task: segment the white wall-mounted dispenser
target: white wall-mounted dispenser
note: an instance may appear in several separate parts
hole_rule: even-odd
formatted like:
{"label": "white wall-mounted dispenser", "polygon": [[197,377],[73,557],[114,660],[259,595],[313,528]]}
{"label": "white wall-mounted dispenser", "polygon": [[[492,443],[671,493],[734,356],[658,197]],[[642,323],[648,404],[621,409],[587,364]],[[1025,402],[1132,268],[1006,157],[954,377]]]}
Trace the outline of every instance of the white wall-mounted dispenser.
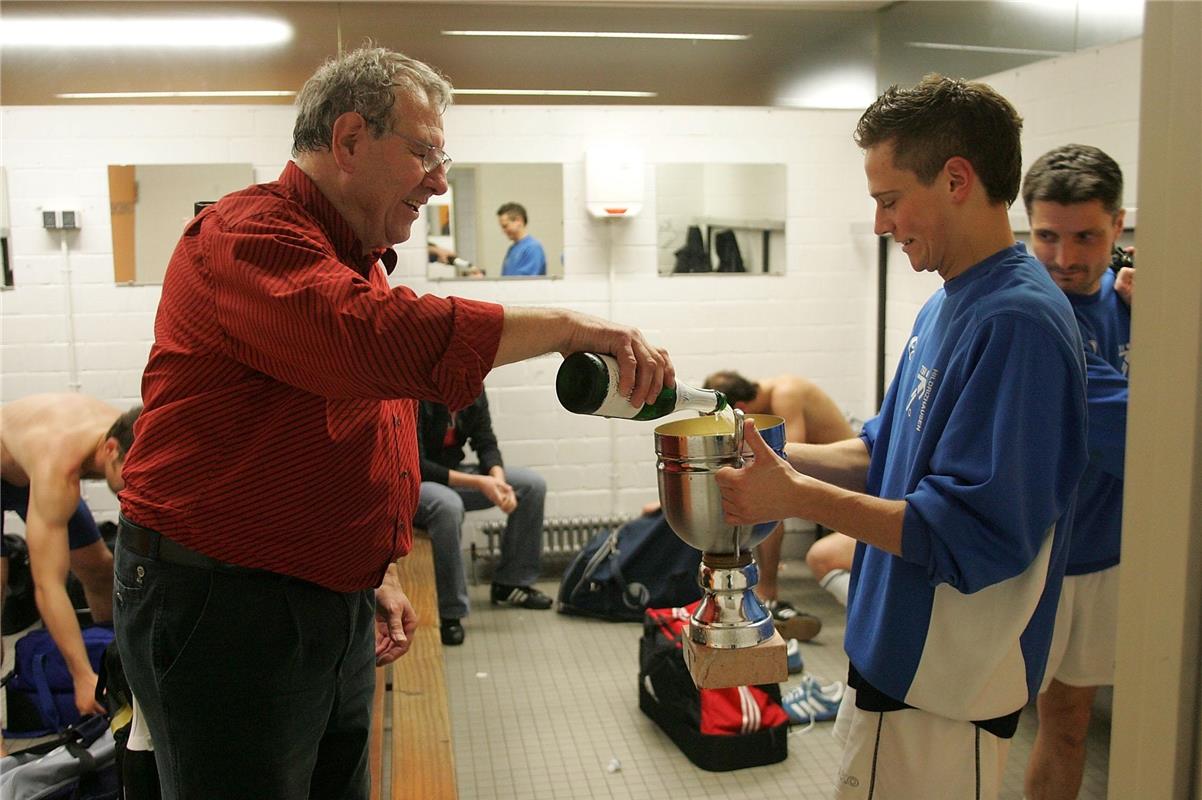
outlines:
{"label": "white wall-mounted dispenser", "polygon": [[626,146],[595,146],[588,149],[585,155],[585,196],[588,213],[593,217],[604,218],[625,218],[637,216],[644,204],[644,164],[641,150]]}

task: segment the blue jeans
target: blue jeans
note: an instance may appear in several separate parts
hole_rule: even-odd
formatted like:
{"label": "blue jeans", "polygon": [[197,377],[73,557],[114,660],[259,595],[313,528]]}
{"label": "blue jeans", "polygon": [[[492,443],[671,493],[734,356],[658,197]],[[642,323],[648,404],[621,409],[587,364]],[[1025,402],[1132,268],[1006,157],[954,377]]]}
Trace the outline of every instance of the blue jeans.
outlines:
{"label": "blue jeans", "polygon": [[368,747],[374,676],[374,593],[370,590],[343,594],[267,571],[183,566],[140,555],[121,545],[119,537],[115,562],[114,613],[118,645],[127,679],[145,715],[152,737],[164,800],[287,800],[328,799],[363,800],[368,797]]}
{"label": "blue jeans", "polygon": [[[434,482],[421,482],[419,503],[413,524],[427,530],[431,538],[440,618],[458,619],[469,615],[469,604],[461,544],[462,523],[466,512],[494,507],[484,494],[472,489],[454,488]],[[541,553],[546,487],[544,479],[531,469],[520,467],[505,467],[505,479],[515,490],[517,507],[509,516],[501,544],[501,556],[493,577],[493,582],[514,586],[528,586],[538,578]],[[461,465],[457,471],[479,474],[478,465]]]}

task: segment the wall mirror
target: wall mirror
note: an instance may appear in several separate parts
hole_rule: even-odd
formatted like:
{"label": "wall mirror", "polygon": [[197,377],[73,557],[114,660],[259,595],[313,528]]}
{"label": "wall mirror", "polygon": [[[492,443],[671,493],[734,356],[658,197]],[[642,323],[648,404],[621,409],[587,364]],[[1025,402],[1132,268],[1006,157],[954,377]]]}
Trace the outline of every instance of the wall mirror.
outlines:
{"label": "wall mirror", "polygon": [[[426,207],[427,234],[431,257],[441,259],[429,261],[427,276],[432,280],[513,277],[502,273],[507,254],[515,243],[499,224],[497,210],[506,203],[517,203],[526,210],[527,221],[525,232],[535,242],[526,242],[519,247],[533,253],[535,243],[541,246],[545,262],[544,277],[563,277],[563,165],[542,163],[462,164],[455,162],[448,174],[449,189],[444,195],[431,197]],[[457,265],[443,260],[449,251],[460,259]]]}
{"label": "wall mirror", "polygon": [[115,279],[117,283],[160,284],[173,251],[186,224],[195,216],[197,205],[212,202],[231,192],[243,189],[254,182],[252,165],[248,164],[188,164],[184,165],[112,165],[108,167]]}
{"label": "wall mirror", "polygon": [[658,273],[665,276],[700,273],[735,274],[784,274],[785,263],[786,167],[782,164],[657,164],[655,170]]}

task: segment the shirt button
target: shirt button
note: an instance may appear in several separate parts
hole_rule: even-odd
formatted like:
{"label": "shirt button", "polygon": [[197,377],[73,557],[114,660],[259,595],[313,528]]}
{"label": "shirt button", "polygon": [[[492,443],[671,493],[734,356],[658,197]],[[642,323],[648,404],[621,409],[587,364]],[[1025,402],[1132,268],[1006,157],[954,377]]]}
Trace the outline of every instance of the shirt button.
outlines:
{"label": "shirt button", "polygon": [[143,566],[138,566],[135,571],[136,575],[136,584],[142,585],[145,574],[145,570]]}

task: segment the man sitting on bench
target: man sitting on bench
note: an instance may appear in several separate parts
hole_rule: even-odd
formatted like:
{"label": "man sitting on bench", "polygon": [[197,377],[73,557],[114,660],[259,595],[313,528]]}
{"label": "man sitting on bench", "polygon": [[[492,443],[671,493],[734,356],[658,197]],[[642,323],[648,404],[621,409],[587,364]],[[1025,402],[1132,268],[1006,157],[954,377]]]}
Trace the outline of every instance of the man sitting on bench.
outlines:
{"label": "man sitting on bench", "polygon": [[[490,593],[491,603],[538,610],[551,608],[552,599],[531,585],[539,575],[546,486],[544,479],[529,468],[504,466],[492,425],[486,394],[482,391],[473,404],[453,415],[444,404],[422,401],[418,425],[422,484],[414,525],[427,529],[432,541],[443,645],[462,645],[465,635],[461,620],[470,613],[460,539],[465,512],[497,506],[509,516],[501,544],[501,555],[494,574]],[[474,451],[479,463],[464,464],[466,444]]]}

